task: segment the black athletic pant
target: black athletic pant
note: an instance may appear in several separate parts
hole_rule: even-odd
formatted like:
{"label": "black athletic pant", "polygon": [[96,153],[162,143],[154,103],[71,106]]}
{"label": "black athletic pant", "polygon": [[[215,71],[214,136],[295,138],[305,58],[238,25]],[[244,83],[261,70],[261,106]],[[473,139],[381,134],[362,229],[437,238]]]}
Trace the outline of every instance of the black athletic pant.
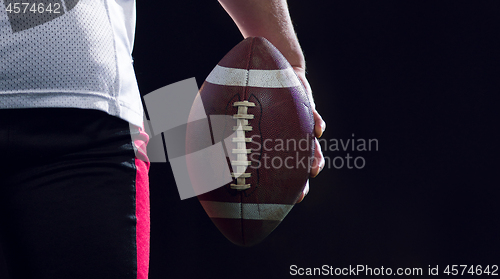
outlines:
{"label": "black athletic pant", "polygon": [[14,278],[60,278],[69,279],[86,278],[127,279],[146,278],[147,274],[149,239],[149,208],[147,184],[147,162],[136,159],[128,122],[96,110],[54,108],[50,109],[28,109],[0,110],[0,196],[0,233],[10,276]]}

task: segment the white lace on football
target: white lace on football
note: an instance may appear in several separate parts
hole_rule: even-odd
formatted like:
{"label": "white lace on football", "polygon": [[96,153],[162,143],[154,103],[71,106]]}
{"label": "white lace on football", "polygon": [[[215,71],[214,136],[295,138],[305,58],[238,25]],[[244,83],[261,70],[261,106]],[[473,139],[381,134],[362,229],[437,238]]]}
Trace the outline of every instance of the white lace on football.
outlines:
{"label": "white lace on football", "polygon": [[233,115],[233,118],[237,120],[237,126],[232,127],[235,132],[236,130],[236,136],[231,140],[237,144],[237,149],[232,149],[232,153],[236,155],[236,159],[231,162],[233,169],[236,167],[236,171],[232,173],[232,176],[236,178],[236,184],[230,184],[230,188],[238,190],[245,190],[250,188],[250,184],[246,183],[245,179],[251,177],[251,173],[245,173],[246,168],[252,164],[248,159],[247,155],[252,151],[246,148],[246,143],[253,140],[245,137],[245,131],[252,131],[252,126],[250,125],[248,120],[253,119],[254,115],[248,113],[248,107],[254,107],[256,103],[245,101],[234,102],[233,106],[238,107],[238,113]]}

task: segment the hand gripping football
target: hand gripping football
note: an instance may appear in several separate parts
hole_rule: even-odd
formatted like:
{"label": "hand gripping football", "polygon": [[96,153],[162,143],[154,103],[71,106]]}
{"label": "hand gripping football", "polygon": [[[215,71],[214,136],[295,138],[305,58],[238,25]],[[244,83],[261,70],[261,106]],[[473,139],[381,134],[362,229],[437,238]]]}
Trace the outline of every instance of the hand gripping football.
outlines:
{"label": "hand gripping football", "polygon": [[[224,143],[228,163],[233,181],[215,190],[199,195],[198,199],[209,216],[221,232],[233,243],[244,246],[250,246],[260,242],[277,227],[300,197],[309,176],[310,163],[314,153],[314,121],[310,104],[304,88],[291,66],[279,51],[263,37],[246,38],[230,51],[218,64],[206,79],[197,97],[202,106],[194,104],[190,115],[190,119],[196,119],[196,109],[203,109],[210,120],[211,138],[212,142],[203,142],[201,135],[207,132],[203,125],[196,125],[197,121],[189,122],[186,135],[186,152],[191,153],[211,144]],[[186,161],[193,186],[203,183],[203,177],[199,177],[193,162]],[[224,119],[217,123],[216,119]]]}

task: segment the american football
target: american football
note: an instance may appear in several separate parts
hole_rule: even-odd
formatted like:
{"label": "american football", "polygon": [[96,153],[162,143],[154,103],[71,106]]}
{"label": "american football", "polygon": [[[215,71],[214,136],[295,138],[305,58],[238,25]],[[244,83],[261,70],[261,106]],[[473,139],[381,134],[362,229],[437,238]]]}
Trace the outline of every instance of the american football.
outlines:
{"label": "american football", "polygon": [[[195,121],[188,123],[186,135],[186,152],[191,153],[222,141],[233,181],[215,190],[199,195],[198,199],[208,215],[220,231],[233,243],[243,246],[252,246],[262,241],[278,226],[300,197],[308,179],[311,162],[314,152],[314,121],[310,103],[304,88],[291,66],[280,52],[266,39],[259,37],[252,37],[244,40],[232,49],[216,66],[203,83],[197,98],[203,105],[193,105],[190,118],[197,114],[195,109],[203,109],[210,122],[211,142],[200,140],[207,131]],[[194,187],[203,181],[189,159],[187,163],[191,180]],[[222,123],[215,124],[214,120],[219,116],[225,116]]]}

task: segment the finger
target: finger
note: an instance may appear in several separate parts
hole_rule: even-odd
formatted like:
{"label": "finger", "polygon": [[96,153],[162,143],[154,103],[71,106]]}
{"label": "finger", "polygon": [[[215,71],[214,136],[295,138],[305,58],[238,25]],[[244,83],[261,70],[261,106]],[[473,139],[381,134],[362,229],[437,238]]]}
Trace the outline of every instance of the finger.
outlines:
{"label": "finger", "polygon": [[317,138],[315,140],[315,149],[314,158],[311,166],[310,175],[312,178],[316,177],[323,168],[325,165],[325,160],[323,156],[319,142]]}
{"label": "finger", "polygon": [[309,191],[309,180],[307,180],[306,184],[303,191],[302,191],[301,195],[296,203],[300,203],[308,193]]}
{"label": "finger", "polygon": [[303,68],[295,67],[293,68],[296,72],[299,79],[303,85],[307,96],[310,102],[311,108],[312,108],[315,125],[314,131],[316,137],[321,137],[322,134],[326,128],[326,124],[323,120],[322,118],[316,110],[316,106],[314,100],[311,87],[306,77],[305,76],[305,71]]}
{"label": "finger", "polygon": [[319,138],[321,137],[326,128],[326,124],[319,113],[315,110],[314,109],[313,113],[315,124],[314,132],[316,137]]}

